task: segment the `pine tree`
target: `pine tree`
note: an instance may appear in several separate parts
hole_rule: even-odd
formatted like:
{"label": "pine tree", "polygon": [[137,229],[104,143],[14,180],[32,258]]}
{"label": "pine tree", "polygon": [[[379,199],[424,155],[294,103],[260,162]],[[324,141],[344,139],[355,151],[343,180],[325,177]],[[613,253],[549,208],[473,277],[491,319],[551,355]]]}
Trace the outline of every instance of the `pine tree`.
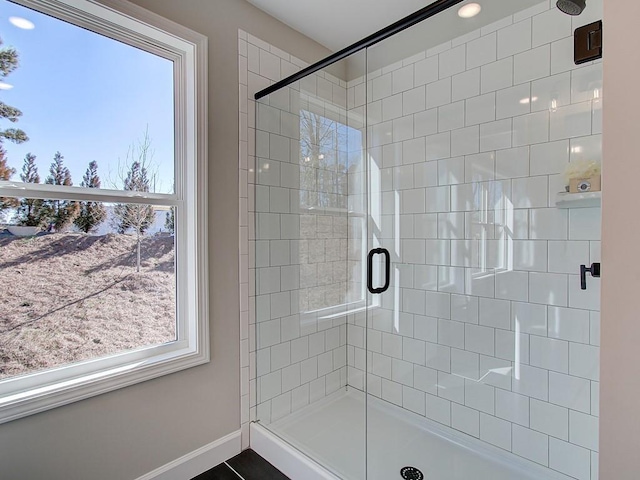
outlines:
{"label": "pine tree", "polygon": [[[46,222],[48,217],[46,207],[43,200],[30,198],[25,198],[21,200],[17,210],[19,224],[26,226],[43,226]],[[36,157],[29,152],[25,157],[21,175],[20,176],[21,181],[27,183],[40,183],[40,178],[35,163]]]}
{"label": "pine tree", "polygon": [[[118,220],[117,225],[117,229],[118,233],[125,233],[130,230],[137,234],[144,235],[155,219],[154,211],[152,205],[128,204],[117,204],[113,210]],[[150,183],[147,169],[139,162],[135,160],[131,165],[124,183],[124,190],[131,191],[146,192],[150,192]]]}
{"label": "pine tree", "polygon": [[31,154],[32,153],[28,153],[25,157],[21,175],[20,176],[21,181],[27,183],[40,183],[40,177],[38,173],[37,167],[35,164],[36,156]]}
{"label": "pine tree", "polygon": [[[15,174],[16,170],[8,166],[6,155],[6,151],[0,146],[0,180],[8,181]],[[0,197],[0,214],[4,211],[13,208],[17,207],[19,203],[16,198],[10,198]]]}
{"label": "pine tree", "polygon": [[[17,51],[10,47],[0,48],[0,80],[5,81],[3,80],[19,66],[19,56]],[[11,128],[0,129],[0,145],[5,139],[16,143],[22,143],[28,140],[26,133],[19,129]],[[22,113],[19,109],[9,106],[0,100],[0,119],[5,119],[13,123],[17,122]],[[0,47],[4,42],[0,39]]]}
{"label": "pine tree", "polygon": [[[60,232],[66,230],[72,223],[79,211],[79,207],[78,202],[63,200],[50,200],[45,202],[50,214],[50,222],[53,226],[56,232]],[[64,166],[63,161],[64,157],[57,151],[50,167],[49,175],[45,181],[46,184],[54,185],[69,186],[73,185],[70,172],[67,167]]]}
{"label": "pine tree", "polygon": [[[107,215],[104,205],[100,202],[85,201],[79,203],[79,212],[74,221],[75,226],[84,233],[90,233],[96,230],[99,225],[104,222]],[[80,185],[86,188],[100,188],[101,184],[101,180],[97,173],[98,166],[96,161],[91,161]]]}

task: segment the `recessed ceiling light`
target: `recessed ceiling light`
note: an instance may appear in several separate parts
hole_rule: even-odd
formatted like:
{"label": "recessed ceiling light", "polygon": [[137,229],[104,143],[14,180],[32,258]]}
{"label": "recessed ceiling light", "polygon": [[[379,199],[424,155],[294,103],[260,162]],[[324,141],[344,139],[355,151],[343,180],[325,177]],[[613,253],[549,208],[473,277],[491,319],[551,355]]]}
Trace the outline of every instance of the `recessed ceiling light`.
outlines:
{"label": "recessed ceiling light", "polygon": [[0,82],[0,90],[9,90],[13,88],[13,85],[4,82]]}
{"label": "recessed ceiling light", "polygon": [[476,3],[470,3],[461,7],[458,11],[458,15],[463,18],[471,18],[479,14],[482,8],[480,4]]}
{"label": "recessed ceiling light", "polygon": [[31,30],[35,28],[35,25],[30,21],[24,18],[20,17],[9,17],[9,22],[13,25],[18,28],[27,30]]}

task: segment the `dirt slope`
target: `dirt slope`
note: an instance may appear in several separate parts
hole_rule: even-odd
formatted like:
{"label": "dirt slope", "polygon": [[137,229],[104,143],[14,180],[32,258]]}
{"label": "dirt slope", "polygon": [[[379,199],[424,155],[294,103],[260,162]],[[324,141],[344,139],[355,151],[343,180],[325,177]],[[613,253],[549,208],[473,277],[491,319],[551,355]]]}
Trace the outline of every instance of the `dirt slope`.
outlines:
{"label": "dirt slope", "polygon": [[30,238],[20,238],[0,233],[0,379],[145,346],[164,343],[175,339],[175,285],[173,236],[152,236],[143,239],[141,273],[136,273],[135,237],[112,234],[97,236],[70,233],[42,235]]}

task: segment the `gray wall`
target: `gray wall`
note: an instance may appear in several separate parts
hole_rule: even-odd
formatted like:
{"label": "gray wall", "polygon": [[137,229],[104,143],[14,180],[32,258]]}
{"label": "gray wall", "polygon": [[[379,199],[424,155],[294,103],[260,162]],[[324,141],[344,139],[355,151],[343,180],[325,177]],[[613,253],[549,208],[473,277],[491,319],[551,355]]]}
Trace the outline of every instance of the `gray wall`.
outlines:
{"label": "gray wall", "polygon": [[302,59],[312,62],[329,54],[327,50],[242,0],[134,0],[137,4],[207,36],[209,40],[209,164],[211,352],[213,360],[208,364],[35,415],[0,426],[0,478],[37,480],[42,479],[133,479],[240,428],[238,243],[238,27]]}
{"label": "gray wall", "polygon": [[603,169],[603,236],[602,319],[600,462],[600,480],[637,480],[640,467],[638,448],[640,441],[640,416],[638,410],[640,391],[640,381],[638,376],[640,327],[637,301],[640,282],[637,266],[640,261],[638,207],[635,199],[640,168],[637,142],[640,106],[640,97],[637,92],[640,73],[640,56],[636,42],[631,41],[631,32],[640,14],[640,4],[633,0],[604,0],[606,50],[604,56],[604,82],[607,94],[604,116],[604,149],[605,165]]}

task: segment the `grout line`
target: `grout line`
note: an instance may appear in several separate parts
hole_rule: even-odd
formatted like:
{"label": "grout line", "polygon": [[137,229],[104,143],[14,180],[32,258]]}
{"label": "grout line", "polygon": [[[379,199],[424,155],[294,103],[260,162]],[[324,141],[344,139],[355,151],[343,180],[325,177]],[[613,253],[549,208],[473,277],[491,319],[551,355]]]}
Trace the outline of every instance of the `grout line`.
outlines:
{"label": "grout line", "polygon": [[245,480],[247,480],[243,477],[237,472],[234,468],[229,465],[227,461],[225,461],[224,464],[237,475],[240,479]]}

